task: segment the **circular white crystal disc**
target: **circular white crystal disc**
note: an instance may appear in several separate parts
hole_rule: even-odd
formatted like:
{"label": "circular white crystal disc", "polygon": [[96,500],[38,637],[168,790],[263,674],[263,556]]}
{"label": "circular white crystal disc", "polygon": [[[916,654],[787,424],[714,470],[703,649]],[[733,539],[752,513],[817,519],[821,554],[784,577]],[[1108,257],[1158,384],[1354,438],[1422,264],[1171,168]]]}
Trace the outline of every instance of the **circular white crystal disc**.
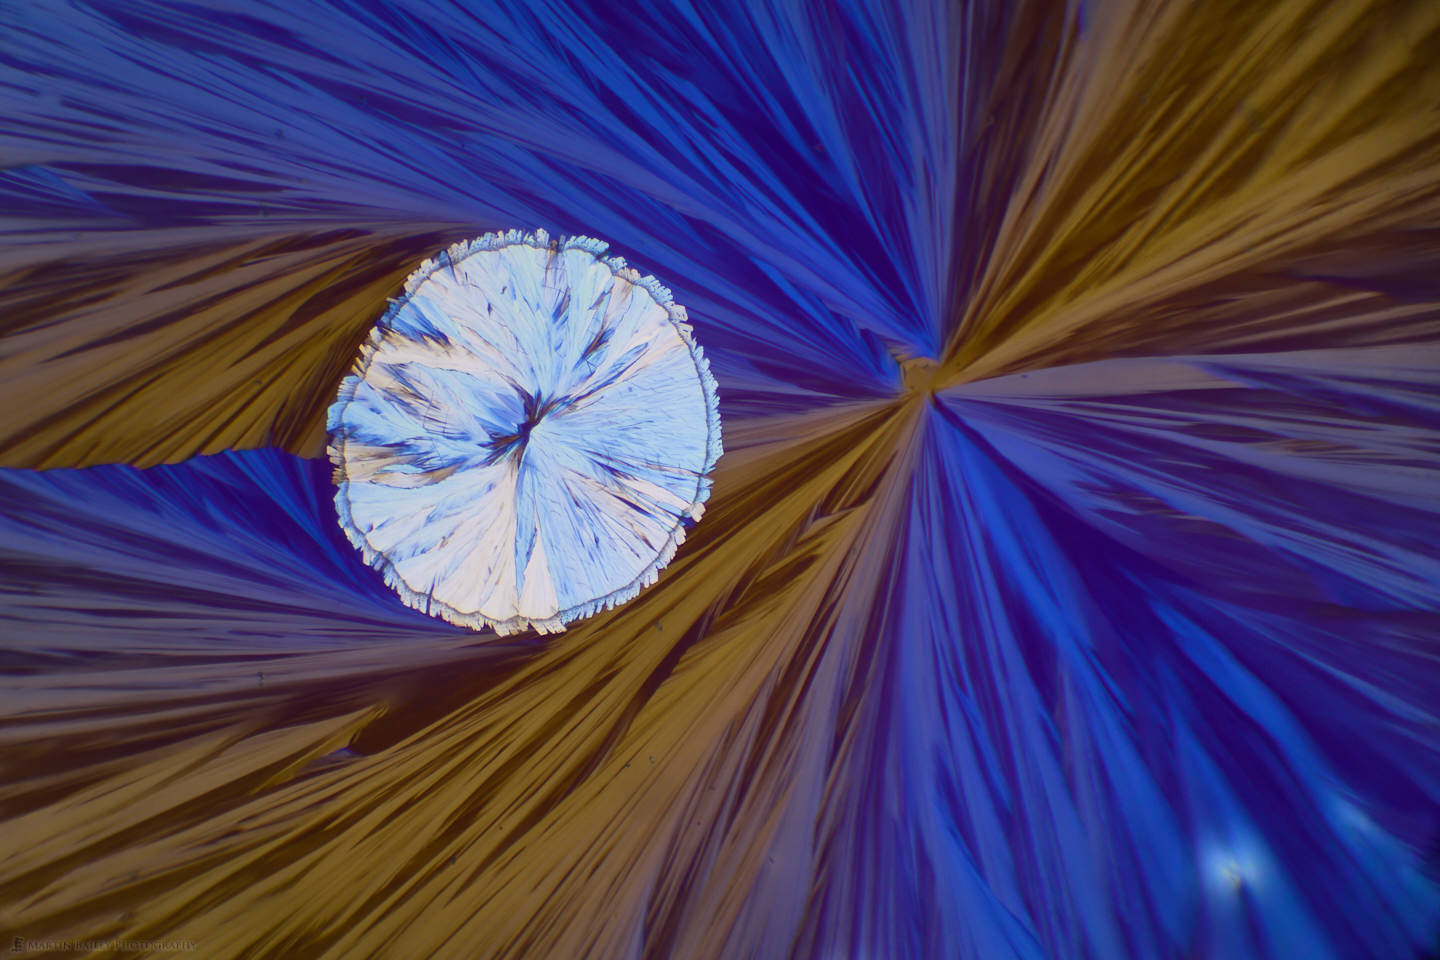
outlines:
{"label": "circular white crystal disc", "polygon": [[511,634],[531,627],[543,633],[630,599],[657,577],[703,509],[721,443],[715,383],[679,307],[661,285],[602,255],[607,245],[584,237],[552,243],[546,234],[511,231],[456,245],[422,266],[373,332],[329,412],[330,456],[336,467],[339,521],[353,543],[409,605],[459,624]]}

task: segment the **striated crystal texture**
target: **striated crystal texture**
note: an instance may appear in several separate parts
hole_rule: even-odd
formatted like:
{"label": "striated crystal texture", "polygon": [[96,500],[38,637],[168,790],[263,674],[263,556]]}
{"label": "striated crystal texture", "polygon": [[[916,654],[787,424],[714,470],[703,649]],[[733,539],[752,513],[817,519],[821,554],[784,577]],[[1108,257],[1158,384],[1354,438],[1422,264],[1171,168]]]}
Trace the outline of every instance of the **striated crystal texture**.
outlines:
{"label": "striated crystal texture", "polygon": [[605,255],[606,244],[582,236],[552,243],[544,232],[509,231],[454,245],[416,271],[363,347],[354,373],[345,379],[328,418],[341,524],[352,542],[408,604],[452,622],[507,634],[532,628],[545,633],[631,598],[656,579],[701,513],[721,446],[715,382],[680,308],[661,285]]}
{"label": "striated crystal texture", "polygon": [[[572,960],[1436,960],[1440,907],[1440,4],[1391,0],[907,0],[656,2],[388,0],[0,0],[0,927],[26,943],[192,940],[191,960]],[[337,524],[327,438],[347,446],[352,526],[388,545],[417,597],[488,562],[529,569],[474,511],[520,500],[480,494],[479,476],[554,462],[558,414],[528,369],[429,420],[397,380],[366,426],[392,447],[326,432],[327,416],[362,341],[425,258],[504,225],[602,236],[653,269],[689,310],[722,399],[724,442],[704,516],[651,590],[549,637],[483,635],[405,606]],[[583,597],[562,565],[646,564],[546,526],[556,512],[532,495],[556,610]],[[626,434],[608,412],[576,441],[618,457],[636,437],[675,457],[699,388]],[[407,344],[430,368],[449,351],[400,311],[375,356]],[[410,497],[413,561],[359,508],[373,493],[393,518]],[[413,384],[465,395],[476,385],[454,370]],[[469,585],[472,617],[516,618]]]}

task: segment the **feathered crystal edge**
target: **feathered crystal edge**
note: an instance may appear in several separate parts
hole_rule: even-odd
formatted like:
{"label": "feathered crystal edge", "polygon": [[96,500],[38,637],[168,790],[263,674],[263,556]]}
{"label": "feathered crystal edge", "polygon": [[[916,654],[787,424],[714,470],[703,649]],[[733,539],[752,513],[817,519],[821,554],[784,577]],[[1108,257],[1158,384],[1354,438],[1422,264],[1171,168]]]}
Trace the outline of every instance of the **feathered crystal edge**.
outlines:
{"label": "feathered crystal edge", "polygon": [[437,599],[414,590],[399,574],[393,563],[370,544],[353,520],[347,496],[349,481],[345,475],[344,438],[337,444],[334,436],[346,407],[352,401],[392,320],[433,272],[477,253],[522,244],[539,249],[584,250],[608,267],[615,276],[643,289],[661,306],[691,353],[707,405],[707,444],[705,465],[698,475],[695,497],[682,515],[698,523],[711,491],[710,475],[723,452],[718,387],[700,345],[695,341],[685,308],[674,302],[672,292],[651,275],[642,275],[622,258],[604,256],[610,245],[598,239],[579,235],[552,241],[547,230],[489,232],[475,239],[454,243],[441,254],[427,259],[407,278],[403,296],[394,298],[363,344],[350,372],[343,380],[327,414],[327,455],[335,469],[336,503],[341,528],[367,564],[380,572],[387,585],[412,609],[479,631],[489,627],[502,637],[532,629],[541,634],[564,632],[568,623],[623,605],[658,580],[661,571],[671,562],[687,535],[683,520],[677,523],[654,561],[629,584],[601,597],[575,606],[546,619],[519,617],[498,621],[479,614],[466,614]]}

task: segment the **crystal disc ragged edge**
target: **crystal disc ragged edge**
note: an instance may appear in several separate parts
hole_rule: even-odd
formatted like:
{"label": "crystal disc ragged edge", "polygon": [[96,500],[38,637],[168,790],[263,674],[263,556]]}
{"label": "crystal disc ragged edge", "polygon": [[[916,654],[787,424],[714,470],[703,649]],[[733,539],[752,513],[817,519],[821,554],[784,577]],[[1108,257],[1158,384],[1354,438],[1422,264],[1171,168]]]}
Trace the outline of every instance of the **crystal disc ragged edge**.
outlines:
{"label": "crystal disc ragged edge", "polygon": [[351,541],[408,605],[454,623],[509,634],[531,629],[544,633],[626,601],[654,582],[703,511],[713,469],[722,451],[717,387],[682,308],[658,282],[605,255],[606,243],[581,236],[552,242],[545,232],[509,231],[454,245],[420,267],[372,332],[328,413],[329,455],[335,467],[339,521]]}

